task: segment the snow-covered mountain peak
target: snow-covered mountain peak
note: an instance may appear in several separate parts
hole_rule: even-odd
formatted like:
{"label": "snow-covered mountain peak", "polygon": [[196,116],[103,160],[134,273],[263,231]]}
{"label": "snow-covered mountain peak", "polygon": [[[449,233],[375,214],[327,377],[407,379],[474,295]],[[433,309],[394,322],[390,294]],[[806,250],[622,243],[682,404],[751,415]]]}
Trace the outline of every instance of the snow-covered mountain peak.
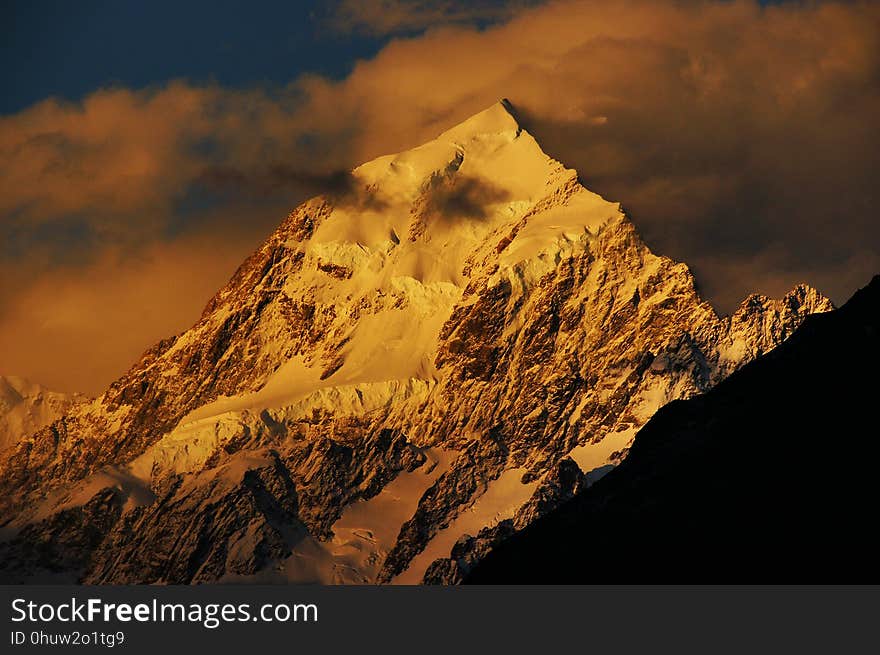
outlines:
{"label": "snow-covered mountain peak", "polygon": [[519,136],[522,129],[513,113],[512,107],[507,99],[501,99],[490,107],[472,116],[461,123],[445,131],[440,135],[439,139],[465,144],[473,140],[495,136],[501,136],[511,140]]}
{"label": "snow-covered mountain peak", "polygon": [[[583,188],[576,173],[548,156],[501,102],[411,150],[378,158],[353,170],[345,194],[311,199],[294,210],[212,299],[192,329],[156,344],[98,400],[75,407],[64,417],[0,456],[0,513],[16,510],[19,524],[55,516],[65,525],[101,521],[94,531],[107,537],[78,563],[84,580],[108,582],[192,582],[283,570],[285,579],[299,581],[418,581],[434,559],[447,556],[459,536],[518,513],[517,530],[587,480],[621,459],[636,432],[665,402],[698,394],[789,335],[809,312],[822,310],[822,298],[804,286],[782,300],[750,299],[734,316],[721,319],[698,295],[688,266],[650,252],[618,205]],[[51,517],[32,539],[58,539]],[[41,504],[49,491],[58,491],[63,504]],[[85,508],[74,522],[64,518],[73,506]],[[6,561],[42,550],[29,545]]]}
{"label": "snow-covered mountain peak", "polygon": [[812,287],[804,283],[799,283],[778,300],[759,293],[750,294],[740,305],[730,318],[734,323],[747,320],[751,315],[769,313],[777,315],[796,315],[802,313],[815,313],[829,311],[834,309],[834,305],[828,298]]}
{"label": "snow-covered mountain peak", "polygon": [[[474,280],[486,279],[491,287],[511,287],[511,306],[563,260],[586,253],[604,225],[628,226],[622,232],[633,230],[618,206],[583,188],[575,173],[544,153],[533,137],[519,127],[505,102],[499,102],[427,143],[403,152],[380,157],[353,170],[358,199],[317,199],[296,210],[274,236],[298,258],[295,275],[288,273],[272,281],[286,296],[332,308],[333,320],[322,339],[295,365],[282,367],[266,382],[260,398],[279,393],[291,402],[301,389],[329,385],[436,379],[435,364],[443,325]],[[198,409],[188,421],[228,411],[231,405],[222,402]],[[226,320],[229,310],[218,306],[217,321]],[[268,348],[274,351],[279,340],[267,338]]]}
{"label": "snow-covered mountain peak", "polygon": [[793,308],[808,308],[811,313],[829,311],[835,308],[832,302],[816,289],[806,283],[801,283],[797,285],[783,297],[783,301]]}
{"label": "snow-covered mountain peak", "polygon": [[465,282],[460,273],[478,245],[494,239],[508,266],[540,255],[554,258],[564,243],[582,238],[587,232],[594,233],[609,219],[623,217],[618,206],[585,189],[578,182],[577,173],[548,156],[529,133],[521,129],[505,101],[501,101],[419,147],[373,160],[353,170],[358,197],[354,202],[335,202],[309,239],[307,249],[328,265],[349,269],[359,263],[419,280],[436,279],[458,284]]}

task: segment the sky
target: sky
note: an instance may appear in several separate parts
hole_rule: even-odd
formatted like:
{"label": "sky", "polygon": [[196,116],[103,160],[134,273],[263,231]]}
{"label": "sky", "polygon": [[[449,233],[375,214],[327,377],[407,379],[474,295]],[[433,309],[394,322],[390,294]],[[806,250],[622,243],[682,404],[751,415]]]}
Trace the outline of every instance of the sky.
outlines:
{"label": "sky", "polygon": [[299,202],[336,184],[345,171],[370,158],[416,146],[505,96],[547,153],[578,171],[586,187],[622,204],[654,251],[689,263],[704,295],[721,313],[729,313],[752,290],[779,297],[798,282],[810,283],[839,304],[880,269],[877,172],[880,166],[880,9],[872,2],[812,2],[580,0],[467,3],[448,0],[351,2],[50,2],[39,0],[0,5],[2,64],[0,106],[0,374],[23,375],[56,389],[97,394],[155,341],[186,329],[241,262]]}

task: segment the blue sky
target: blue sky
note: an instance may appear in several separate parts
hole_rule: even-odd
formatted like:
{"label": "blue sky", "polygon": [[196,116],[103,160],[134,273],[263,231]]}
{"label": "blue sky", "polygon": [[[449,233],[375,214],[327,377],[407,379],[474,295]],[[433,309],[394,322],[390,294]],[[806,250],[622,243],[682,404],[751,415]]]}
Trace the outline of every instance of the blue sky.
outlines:
{"label": "blue sky", "polygon": [[346,76],[356,59],[370,57],[380,49],[386,39],[352,33],[340,34],[327,26],[328,4],[319,2],[209,1],[151,0],[147,2],[123,2],[107,0],[79,0],[75,2],[38,0],[23,2],[3,2],[1,23],[5,26],[0,49],[3,62],[0,113],[13,113],[50,95],[75,100],[100,87],[115,85],[138,88],[180,78],[195,82],[216,82],[225,86],[282,85],[304,72],[312,72],[335,78]]}

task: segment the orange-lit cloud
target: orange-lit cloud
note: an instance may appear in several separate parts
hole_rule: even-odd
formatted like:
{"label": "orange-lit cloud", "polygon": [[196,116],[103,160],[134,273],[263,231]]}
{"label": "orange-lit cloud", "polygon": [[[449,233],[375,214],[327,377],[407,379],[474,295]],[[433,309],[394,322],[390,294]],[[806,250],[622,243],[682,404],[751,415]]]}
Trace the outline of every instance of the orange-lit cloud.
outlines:
{"label": "orange-lit cloud", "polygon": [[708,296],[726,310],[752,288],[777,295],[799,280],[811,281],[841,302],[880,265],[880,230],[874,214],[880,198],[875,181],[880,138],[880,7],[871,3],[792,4],[762,9],[755,3],[566,2],[526,11],[507,24],[481,31],[458,28],[437,29],[415,39],[396,41],[340,83],[314,82],[309,96],[317,113],[347,107],[365,125],[360,154],[368,157],[386,144],[402,145],[412,135],[422,140],[504,94],[515,102],[526,124],[549,153],[579,170],[588,187],[623,202],[654,249],[694,264]]}
{"label": "orange-lit cloud", "polygon": [[174,334],[198,319],[202,307],[235,270],[249,246],[239,247],[229,240],[201,236],[148,247],[135,254],[112,248],[105,251],[86,267],[73,271],[62,269],[45,272],[22,293],[14,295],[8,300],[0,325],[0,350],[4,372],[21,371],[51,388],[63,390],[80,389],[95,395],[133,364],[157,336]]}
{"label": "orange-lit cloud", "polygon": [[[116,89],[98,91],[79,103],[62,103],[52,98],[18,114],[0,119],[0,153],[5,165],[0,184],[0,212],[10,220],[33,223],[63,219],[67,215],[88,213],[91,223],[130,230],[139,226],[119,219],[134,213],[152,225],[167,218],[171,203],[183,196],[206,168],[221,162],[233,162],[240,167],[258,167],[280,162],[306,162],[311,150],[295,141],[305,133],[306,126],[290,124],[293,101],[289,92],[281,91],[271,96],[259,90],[237,92],[214,87],[196,88],[175,81],[164,88],[139,91]],[[309,170],[317,176],[332,158],[325,157]]]}
{"label": "orange-lit cloud", "polygon": [[[334,188],[344,170],[370,158],[416,145],[504,96],[512,100],[526,126],[552,156],[577,169],[588,187],[624,204],[653,249],[692,264],[709,298],[725,311],[752,289],[778,295],[798,281],[809,281],[840,302],[880,268],[877,171],[880,167],[880,7],[873,3],[786,4],[762,9],[754,2],[656,2],[613,0],[606,2],[558,2],[517,11],[506,24],[479,29],[459,24],[475,17],[436,18],[447,4],[429,3],[419,11],[397,2],[409,13],[384,24],[367,11],[340,20],[378,32],[406,32],[442,22],[422,35],[394,41],[339,82],[306,75],[284,89],[232,90],[175,83],[161,89],[99,91],[78,105],[47,101],[0,122],[0,326],[0,371],[44,377],[37,366],[47,333],[29,332],[39,302],[88,307],[85,297],[115,299],[123,286],[97,284],[95,276],[127,274],[107,264],[107,253],[144,253],[166,263],[140,283],[142,296],[167,300],[167,311],[130,324],[123,309],[108,318],[83,309],[81,334],[94,334],[97,342],[81,349],[82,358],[114,360],[100,374],[79,375],[76,361],[58,352],[58,385],[94,389],[130,362],[122,353],[102,348],[98,335],[124,331],[141,347],[185,326],[228,269],[291,207],[308,194]],[[166,298],[162,268],[202,280]],[[215,244],[187,263],[182,245],[209,237]],[[51,300],[44,286],[60,276],[66,281]]]}

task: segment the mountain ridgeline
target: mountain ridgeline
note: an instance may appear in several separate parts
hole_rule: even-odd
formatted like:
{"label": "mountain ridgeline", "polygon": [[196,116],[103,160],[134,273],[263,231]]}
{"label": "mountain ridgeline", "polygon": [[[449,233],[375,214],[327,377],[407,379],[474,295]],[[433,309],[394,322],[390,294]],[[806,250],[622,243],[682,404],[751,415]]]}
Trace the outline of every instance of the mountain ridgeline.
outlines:
{"label": "mountain ridgeline", "polygon": [[809,318],[790,339],[697,398],[673,402],[661,409],[638,434],[626,460],[599,482],[499,546],[470,572],[469,583],[595,583],[599,582],[726,583],[865,583],[880,580],[877,554],[880,542],[874,522],[880,500],[876,472],[880,449],[877,427],[877,372],[880,368],[880,275],[839,310]]}
{"label": "mountain ridgeline", "polygon": [[24,378],[9,376],[0,376],[0,452],[16,445],[17,440],[32,433],[53,422],[65,414],[76,404],[86,400],[85,396],[78,394],[69,394],[50,390]]}
{"label": "mountain ridgeline", "polygon": [[785,341],[810,314],[831,310],[830,301],[802,284],[778,301],[753,294],[729,317],[720,317],[699,296],[687,266],[650,252],[621,208],[582,187],[576,173],[546,155],[503,100],[418,148],[374,160],[352,170],[350,189],[333,197],[317,197],[296,208],[214,297],[192,329],[156,344],[101,396],[70,411],[0,454],[0,578],[11,581],[74,581],[92,583],[301,582],[361,583],[458,582],[489,549],[571,498],[624,458],[635,434],[663,404],[704,393],[743,365]]}

